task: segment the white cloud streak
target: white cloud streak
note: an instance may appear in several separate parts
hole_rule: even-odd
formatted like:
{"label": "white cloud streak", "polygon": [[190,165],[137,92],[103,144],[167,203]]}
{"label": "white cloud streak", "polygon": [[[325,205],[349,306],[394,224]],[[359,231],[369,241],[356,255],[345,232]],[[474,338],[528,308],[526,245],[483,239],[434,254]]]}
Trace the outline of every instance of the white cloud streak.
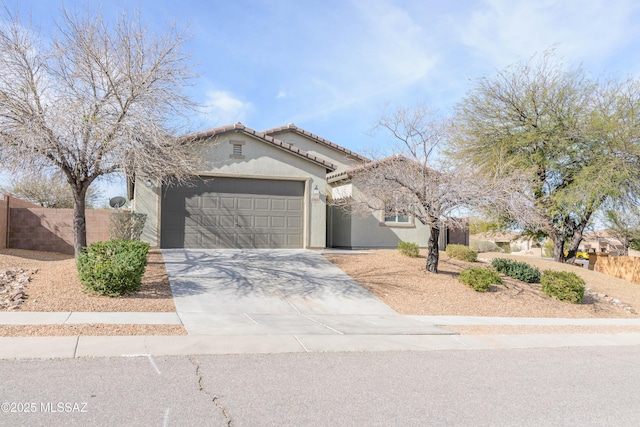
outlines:
{"label": "white cloud streak", "polygon": [[249,113],[253,107],[251,102],[243,102],[231,93],[227,91],[212,90],[207,92],[203,108],[202,117],[206,123],[212,126],[218,126],[236,123],[237,122],[245,122]]}

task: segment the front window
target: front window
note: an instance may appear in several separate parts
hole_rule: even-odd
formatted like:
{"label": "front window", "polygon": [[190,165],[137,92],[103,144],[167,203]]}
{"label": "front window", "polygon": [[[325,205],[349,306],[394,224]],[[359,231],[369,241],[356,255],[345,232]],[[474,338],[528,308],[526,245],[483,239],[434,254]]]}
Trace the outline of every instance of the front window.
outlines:
{"label": "front window", "polygon": [[385,214],[384,223],[409,223],[409,217],[394,206],[386,206],[385,209]]}

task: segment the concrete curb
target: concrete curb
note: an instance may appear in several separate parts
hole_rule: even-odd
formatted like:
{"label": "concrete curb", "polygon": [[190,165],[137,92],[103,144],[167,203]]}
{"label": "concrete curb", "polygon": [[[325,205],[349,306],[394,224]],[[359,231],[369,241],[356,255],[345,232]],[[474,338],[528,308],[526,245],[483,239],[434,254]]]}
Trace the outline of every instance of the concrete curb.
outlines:
{"label": "concrete curb", "polygon": [[180,318],[176,312],[0,312],[0,325],[53,325],[76,324],[145,324],[154,325],[163,324],[178,325],[182,324]]}
{"label": "concrete curb", "polygon": [[409,318],[430,324],[440,326],[487,326],[502,325],[525,326],[640,326],[640,319],[633,318],[530,318],[508,317],[459,316],[438,316],[408,315]]}
{"label": "concrete curb", "polygon": [[253,354],[264,353],[347,352],[376,351],[429,351],[452,350],[482,350],[616,346],[640,346],[640,333],[628,334],[583,334],[477,335],[461,336],[447,335],[328,335],[212,336],[182,336],[72,337],[20,337],[12,338],[0,337],[0,359],[49,359],[60,358],[164,356]]}

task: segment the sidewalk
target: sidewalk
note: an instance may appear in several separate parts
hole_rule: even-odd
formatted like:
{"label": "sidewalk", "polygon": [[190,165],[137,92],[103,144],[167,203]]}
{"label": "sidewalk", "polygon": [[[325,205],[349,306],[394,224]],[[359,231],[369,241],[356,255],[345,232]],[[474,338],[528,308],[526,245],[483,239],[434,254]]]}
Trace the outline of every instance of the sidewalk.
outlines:
{"label": "sidewalk", "polygon": [[[434,328],[434,334],[415,333],[393,334],[359,333],[315,334],[206,335],[166,336],[97,336],[63,337],[0,337],[0,359],[160,356],[265,353],[318,352],[467,350],[480,350],[557,347],[623,346],[640,345],[640,333],[604,334],[529,334],[507,335],[443,335],[436,326],[469,325],[640,325],[640,319],[586,319],[474,317],[454,316],[405,316]],[[11,325],[66,324],[96,323],[111,324],[182,324],[177,313],[72,313],[0,312],[0,324]]]}

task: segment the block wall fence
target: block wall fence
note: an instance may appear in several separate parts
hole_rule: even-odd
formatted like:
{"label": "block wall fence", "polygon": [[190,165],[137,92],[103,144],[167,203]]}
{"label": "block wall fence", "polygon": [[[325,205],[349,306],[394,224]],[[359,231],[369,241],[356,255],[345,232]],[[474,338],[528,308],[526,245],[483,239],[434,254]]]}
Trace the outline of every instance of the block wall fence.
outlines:
{"label": "block wall fence", "polygon": [[[35,250],[68,254],[74,254],[73,215],[73,209],[58,209],[44,208],[16,198],[12,196],[5,195],[0,204],[0,249],[5,248]],[[86,209],[87,244],[109,240],[109,215],[114,211],[99,209]]]}

